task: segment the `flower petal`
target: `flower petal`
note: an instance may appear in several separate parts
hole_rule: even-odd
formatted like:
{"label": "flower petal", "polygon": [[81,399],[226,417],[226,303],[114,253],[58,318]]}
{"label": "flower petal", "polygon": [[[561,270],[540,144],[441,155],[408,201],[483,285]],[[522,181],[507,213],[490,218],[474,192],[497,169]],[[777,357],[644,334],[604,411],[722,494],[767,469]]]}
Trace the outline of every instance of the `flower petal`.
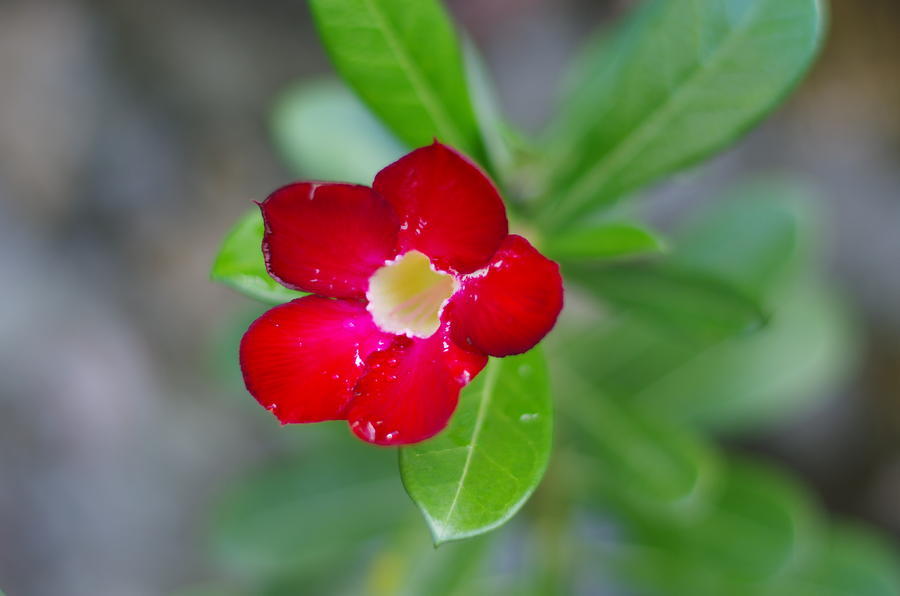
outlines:
{"label": "flower petal", "polygon": [[367,288],[369,276],[395,254],[399,222],[390,205],[370,188],[356,185],[307,182],[300,182],[278,189],[260,205],[266,226],[263,245],[268,270],[273,277],[287,287],[333,297],[363,297]]}
{"label": "flower petal", "polygon": [[372,354],[367,363],[367,369],[356,387],[356,396],[347,415],[352,431],[365,441],[382,445],[395,445],[417,443],[434,435],[444,428],[456,408],[460,389],[479,373],[488,361],[486,356],[466,351],[452,343],[446,323],[434,334],[426,339],[400,337],[386,350]]}
{"label": "flower petal", "polygon": [[364,361],[373,352],[387,347],[394,336],[379,331],[362,303],[308,296],[272,308],[250,325],[240,344],[240,362],[246,387],[259,403],[272,412],[283,423],[315,422],[334,419],[343,419],[355,385],[365,368]]}
{"label": "flower petal", "polygon": [[563,305],[563,287],[558,265],[541,254],[523,237],[510,234],[497,252],[488,267],[464,278],[460,289],[449,305],[454,318],[453,339],[462,346],[469,346],[492,356],[504,356],[526,352],[538,343],[553,327]]}
{"label": "flower petal", "polygon": [[508,225],[504,205],[497,190],[489,178],[473,163],[451,148],[436,142],[431,145],[416,150],[383,169],[375,178],[372,188],[388,200],[400,218],[399,254],[415,249],[429,256],[438,267],[466,274],[485,265],[508,233]]}

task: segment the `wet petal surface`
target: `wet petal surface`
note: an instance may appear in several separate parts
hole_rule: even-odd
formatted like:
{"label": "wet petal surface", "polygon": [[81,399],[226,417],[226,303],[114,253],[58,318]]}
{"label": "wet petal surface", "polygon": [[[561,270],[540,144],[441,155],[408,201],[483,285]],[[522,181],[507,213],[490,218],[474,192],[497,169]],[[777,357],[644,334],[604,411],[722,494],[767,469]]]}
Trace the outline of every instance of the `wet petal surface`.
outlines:
{"label": "wet petal surface", "polygon": [[283,423],[314,422],[344,418],[356,384],[365,367],[365,360],[372,352],[389,346],[394,337],[378,330],[362,303],[343,300],[333,300],[315,296],[308,296],[270,309],[252,324],[242,339],[240,347],[240,363],[246,387],[262,406],[268,409]]}
{"label": "wet petal surface", "polygon": [[364,296],[371,274],[394,256],[397,241],[398,221],[390,205],[368,187],[346,184],[303,182],[281,188],[271,195],[260,205],[266,226],[263,248],[268,270],[273,277],[287,287],[331,297],[360,298]]}
{"label": "wet petal surface", "polygon": [[460,389],[479,373],[487,362],[488,357],[463,350],[454,344],[449,336],[448,326],[445,322],[438,332],[426,339],[400,337],[386,350],[374,354],[368,359],[366,373],[361,377],[356,389],[356,396],[349,410],[347,418],[354,433],[365,441],[382,445],[395,445],[415,443],[427,439],[442,430],[447,424],[457,404]]}
{"label": "wet petal surface", "polygon": [[441,269],[451,269],[460,273],[468,273],[485,265],[500,245],[508,231],[505,207],[497,190],[489,178],[473,163],[451,148],[436,142],[431,145],[414,151],[382,170],[375,178],[373,188],[391,204],[400,219],[399,253],[417,249],[427,255]]}
{"label": "wet petal surface", "polygon": [[523,237],[510,234],[487,267],[463,279],[461,288],[450,303],[454,318],[453,337],[459,344],[498,357],[526,352],[537,344],[553,327],[563,305],[563,287],[558,265],[542,255]]}

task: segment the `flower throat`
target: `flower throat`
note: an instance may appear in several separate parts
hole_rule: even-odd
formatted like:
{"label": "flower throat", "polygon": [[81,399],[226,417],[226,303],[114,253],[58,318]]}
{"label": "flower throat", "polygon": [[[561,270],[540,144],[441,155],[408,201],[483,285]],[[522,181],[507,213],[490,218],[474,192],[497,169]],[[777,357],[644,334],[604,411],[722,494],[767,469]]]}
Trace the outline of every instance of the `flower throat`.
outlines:
{"label": "flower throat", "polygon": [[418,251],[414,250],[384,264],[371,276],[366,296],[369,302],[367,307],[378,327],[385,332],[423,338],[433,335],[439,329],[442,309],[459,287],[458,281],[449,274],[435,270],[427,256]]}

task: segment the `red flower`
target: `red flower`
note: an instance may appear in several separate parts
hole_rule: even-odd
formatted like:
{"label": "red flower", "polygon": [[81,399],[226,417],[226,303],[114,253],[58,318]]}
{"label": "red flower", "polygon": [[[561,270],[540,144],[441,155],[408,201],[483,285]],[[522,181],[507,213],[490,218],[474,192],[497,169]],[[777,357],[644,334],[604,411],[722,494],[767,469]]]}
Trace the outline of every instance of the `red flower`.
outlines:
{"label": "red flower", "polygon": [[425,440],[444,428],[455,409],[460,389],[482,370],[489,355],[499,357],[525,352],[537,344],[552,328],[562,307],[563,289],[558,267],[519,236],[509,234],[504,205],[494,185],[478,167],[449,147],[436,143],[409,153],[377,174],[372,188],[349,184],[300,182],[278,189],[260,205],[265,223],[263,249],[270,274],[287,287],[314,293],[269,310],[251,325],[240,343],[241,368],[248,391],[283,423],[302,423],[345,418],[361,439],[383,445],[409,444]]}

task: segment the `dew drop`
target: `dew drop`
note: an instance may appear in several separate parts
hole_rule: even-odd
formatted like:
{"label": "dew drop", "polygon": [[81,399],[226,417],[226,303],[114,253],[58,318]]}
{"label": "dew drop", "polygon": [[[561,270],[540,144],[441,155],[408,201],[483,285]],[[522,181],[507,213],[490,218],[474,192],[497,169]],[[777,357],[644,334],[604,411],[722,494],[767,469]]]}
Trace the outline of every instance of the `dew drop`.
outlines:
{"label": "dew drop", "polygon": [[539,418],[539,414],[535,413],[527,413],[520,415],[519,420],[522,422],[531,422]]}

